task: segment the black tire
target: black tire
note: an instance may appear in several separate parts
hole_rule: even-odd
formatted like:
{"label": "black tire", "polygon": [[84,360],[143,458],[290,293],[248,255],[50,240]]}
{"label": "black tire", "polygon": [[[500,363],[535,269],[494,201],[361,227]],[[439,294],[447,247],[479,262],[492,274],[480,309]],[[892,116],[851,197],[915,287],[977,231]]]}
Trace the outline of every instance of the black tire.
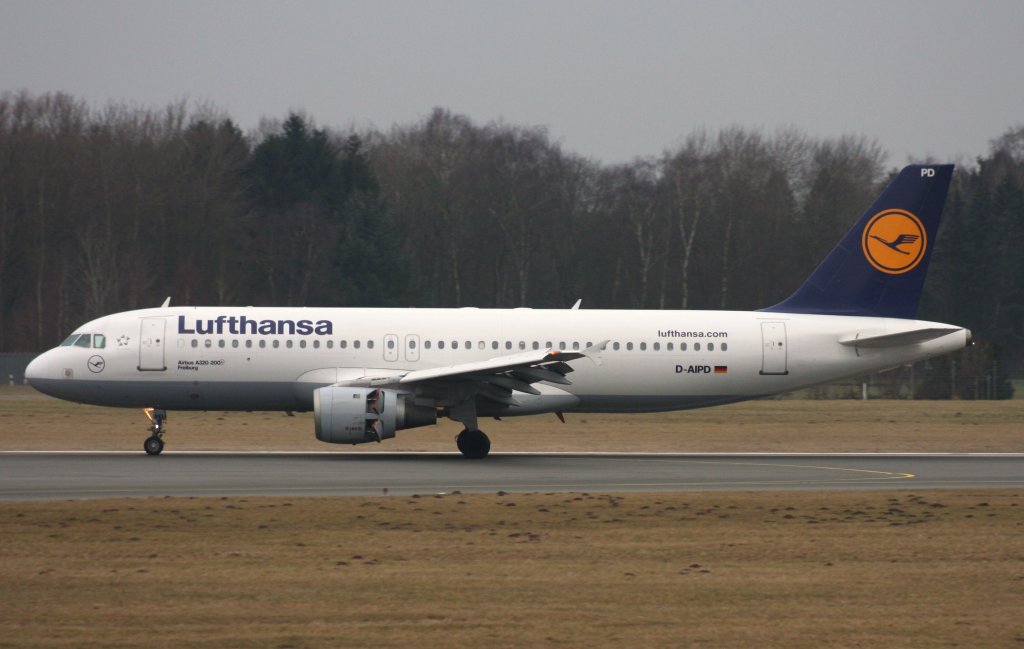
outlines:
{"label": "black tire", "polygon": [[144,449],[147,454],[152,456],[159,455],[162,451],[164,447],[164,442],[159,437],[151,436],[144,441]]}
{"label": "black tire", "polygon": [[463,430],[457,437],[457,445],[460,452],[468,459],[483,459],[489,454],[490,448],[490,440],[483,432],[478,430],[474,431]]}

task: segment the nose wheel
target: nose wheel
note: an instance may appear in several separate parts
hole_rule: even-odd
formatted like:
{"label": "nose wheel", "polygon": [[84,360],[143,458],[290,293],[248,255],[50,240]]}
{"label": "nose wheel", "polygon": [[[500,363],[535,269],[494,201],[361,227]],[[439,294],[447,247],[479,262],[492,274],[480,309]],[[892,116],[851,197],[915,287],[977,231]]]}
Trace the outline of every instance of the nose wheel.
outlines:
{"label": "nose wheel", "polygon": [[164,442],[162,438],[166,428],[167,413],[162,409],[147,408],[144,411],[151,423],[148,429],[152,435],[146,439],[144,443],[144,449],[147,454],[152,456],[159,455],[162,451],[164,447]]}

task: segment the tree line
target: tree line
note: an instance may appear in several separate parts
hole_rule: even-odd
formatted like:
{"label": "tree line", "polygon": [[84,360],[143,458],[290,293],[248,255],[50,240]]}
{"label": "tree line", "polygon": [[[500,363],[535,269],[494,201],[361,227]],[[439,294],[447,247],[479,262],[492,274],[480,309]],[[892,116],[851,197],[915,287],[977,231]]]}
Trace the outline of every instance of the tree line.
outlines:
{"label": "tree line", "polygon": [[[865,137],[814,138],[794,128],[770,133],[743,127],[691,132],[656,157],[606,165],[564,150],[544,129],[497,122],[482,124],[440,108],[416,123],[360,132],[318,128],[312,118],[294,113],[246,134],[217,108],[176,103],[157,109],[112,104],[98,110],[67,94],[0,94],[0,351],[40,350],[53,345],[80,323],[110,312],[157,305],[169,294],[177,304],[383,306],[567,307],[581,297],[584,308],[753,309],[774,304],[796,288],[894,174],[880,145]],[[1024,128],[1015,128],[992,141],[989,153],[956,172],[919,317],[968,326],[1006,373],[1024,371]]]}

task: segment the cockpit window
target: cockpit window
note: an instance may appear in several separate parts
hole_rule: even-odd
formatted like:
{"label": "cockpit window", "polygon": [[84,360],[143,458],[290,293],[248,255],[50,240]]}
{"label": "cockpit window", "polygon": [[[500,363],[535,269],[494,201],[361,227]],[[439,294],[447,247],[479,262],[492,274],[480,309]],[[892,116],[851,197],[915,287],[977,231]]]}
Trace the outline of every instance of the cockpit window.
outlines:
{"label": "cockpit window", "polygon": [[105,348],[105,335],[101,334],[80,334],[76,333],[71,335],[61,343],[61,347],[74,346],[85,348],[91,348],[101,349]]}

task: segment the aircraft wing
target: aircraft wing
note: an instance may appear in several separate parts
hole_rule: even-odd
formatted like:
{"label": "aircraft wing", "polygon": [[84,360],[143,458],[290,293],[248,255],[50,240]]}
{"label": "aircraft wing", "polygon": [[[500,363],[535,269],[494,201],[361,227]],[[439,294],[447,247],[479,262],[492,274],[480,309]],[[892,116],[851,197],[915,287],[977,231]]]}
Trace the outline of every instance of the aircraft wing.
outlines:
{"label": "aircraft wing", "polygon": [[568,386],[572,382],[565,376],[574,370],[567,362],[587,357],[599,364],[598,353],[604,349],[608,341],[604,341],[585,349],[577,351],[562,351],[550,349],[531,351],[493,358],[488,360],[427,369],[410,371],[406,373],[367,378],[370,386],[426,384],[435,383],[474,383],[481,387],[480,395],[501,403],[517,405],[511,393],[517,391],[535,395],[541,394],[531,383],[544,381]]}

